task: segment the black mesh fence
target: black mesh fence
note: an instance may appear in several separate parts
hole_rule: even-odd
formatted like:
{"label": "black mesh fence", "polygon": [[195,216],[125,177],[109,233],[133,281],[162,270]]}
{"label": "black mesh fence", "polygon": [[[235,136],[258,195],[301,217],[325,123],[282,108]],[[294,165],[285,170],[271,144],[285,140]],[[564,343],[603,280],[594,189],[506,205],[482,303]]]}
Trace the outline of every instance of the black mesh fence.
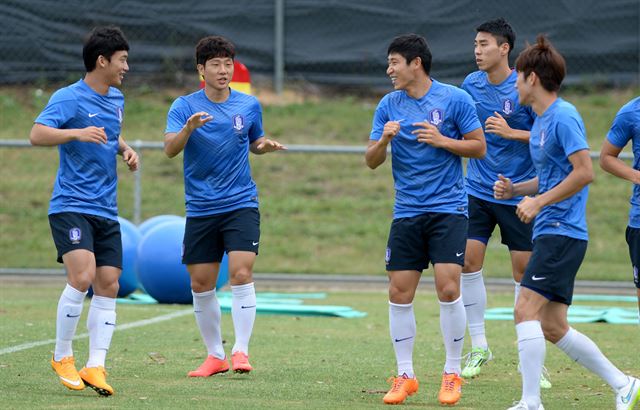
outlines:
{"label": "black mesh fence", "polygon": [[[415,32],[427,36],[434,58],[432,74],[438,79],[458,83],[474,68],[473,41],[476,26],[486,20],[501,16],[509,20],[518,33],[515,55],[540,32],[546,32],[568,62],[568,82],[587,84],[595,82],[622,85],[637,83],[640,75],[640,0],[546,0],[506,2],[502,0],[406,0],[400,1],[366,0],[283,0],[284,79],[298,79],[315,83],[355,86],[377,86],[385,84],[386,48],[392,38],[400,33]],[[194,45],[200,37],[212,34],[225,35],[237,44],[239,59],[254,73],[270,77],[274,75],[276,0],[193,1],[157,0],[152,1],[84,0],[49,1],[43,0],[3,0],[0,4],[0,84],[76,80],[82,73],[81,45],[84,35],[95,25],[112,24],[120,26],[130,41],[131,78],[152,78],[169,83],[179,82],[183,74],[194,72]]]}

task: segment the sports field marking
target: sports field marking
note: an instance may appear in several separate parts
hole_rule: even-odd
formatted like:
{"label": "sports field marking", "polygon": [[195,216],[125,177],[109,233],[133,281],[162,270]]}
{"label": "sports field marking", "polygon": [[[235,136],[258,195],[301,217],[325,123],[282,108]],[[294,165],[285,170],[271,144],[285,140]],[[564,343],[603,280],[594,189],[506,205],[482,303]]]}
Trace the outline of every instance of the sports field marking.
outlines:
{"label": "sports field marking", "polygon": [[[185,309],[156,317],[123,324],[116,327],[116,331],[118,331],[140,327],[165,321],[190,314],[194,311],[191,309]],[[0,349],[0,355],[12,353],[44,345],[55,343],[55,339],[49,339],[45,340],[37,341]],[[88,332],[74,336],[74,340],[82,339],[89,337]]]}

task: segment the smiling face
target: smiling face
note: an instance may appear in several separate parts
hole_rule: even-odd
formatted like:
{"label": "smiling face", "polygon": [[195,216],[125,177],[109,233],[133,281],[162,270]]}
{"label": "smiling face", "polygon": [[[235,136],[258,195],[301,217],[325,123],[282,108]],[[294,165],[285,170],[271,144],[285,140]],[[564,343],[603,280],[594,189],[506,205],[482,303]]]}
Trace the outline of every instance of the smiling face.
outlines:
{"label": "smiling face", "polygon": [[107,78],[108,83],[112,86],[120,86],[122,83],[125,74],[129,71],[128,60],[128,51],[121,50],[114,53],[111,57],[110,61],[106,59],[105,70],[105,74]]}
{"label": "smiling face", "polygon": [[397,53],[392,53],[388,55],[388,67],[386,71],[387,74],[390,78],[393,86],[395,90],[406,90],[414,81],[416,77],[416,73],[415,72],[416,68],[422,69],[420,59],[416,58],[408,63],[402,55]]}
{"label": "smiling face", "polygon": [[477,65],[480,70],[487,72],[493,70],[501,64],[508,55],[509,49],[509,45],[505,42],[499,45],[496,37],[490,33],[481,31],[477,33],[474,43],[474,53]]}
{"label": "smiling face", "polygon": [[207,87],[218,91],[222,91],[228,88],[234,73],[234,62],[232,58],[228,57],[214,57],[206,61],[204,65],[200,64],[197,65],[198,70],[204,79]]}

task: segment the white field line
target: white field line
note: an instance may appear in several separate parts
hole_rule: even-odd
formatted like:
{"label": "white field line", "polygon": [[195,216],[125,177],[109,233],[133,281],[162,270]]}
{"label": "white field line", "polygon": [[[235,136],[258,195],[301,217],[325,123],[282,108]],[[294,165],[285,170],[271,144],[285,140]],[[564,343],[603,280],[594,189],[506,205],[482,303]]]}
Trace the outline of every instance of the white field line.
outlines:
{"label": "white field line", "polygon": [[[118,331],[140,327],[165,321],[193,313],[193,309],[186,309],[151,318],[128,323],[116,326],[116,331]],[[39,346],[55,343],[55,339],[48,339],[46,340],[36,341],[0,349],[0,355],[9,354]],[[90,335],[87,333],[75,335],[74,340],[86,338]]]}

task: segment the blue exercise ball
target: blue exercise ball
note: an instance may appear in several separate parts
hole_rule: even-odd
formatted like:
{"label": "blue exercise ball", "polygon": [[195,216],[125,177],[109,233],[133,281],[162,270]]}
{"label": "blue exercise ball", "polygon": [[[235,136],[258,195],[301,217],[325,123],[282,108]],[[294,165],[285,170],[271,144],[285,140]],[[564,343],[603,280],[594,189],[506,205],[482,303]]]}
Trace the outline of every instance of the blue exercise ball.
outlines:
{"label": "blue exercise ball", "polygon": [[143,236],[150,230],[154,227],[162,223],[170,221],[180,220],[184,221],[186,219],[180,216],[174,215],[159,215],[150,218],[141,223],[138,227],[141,234]]}
{"label": "blue exercise ball", "polygon": [[[182,249],[186,219],[163,222],[150,229],[142,238],[138,247],[137,273],[139,281],[149,295],[161,303],[187,304],[192,303],[192,299],[190,279],[186,266],[181,263]],[[228,264],[225,256],[221,264],[216,287],[220,288],[228,282]]]}
{"label": "blue exercise ball", "polygon": [[[141,237],[138,227],[134,224],[126,219],[118,217],[120,225],[122,248],[122,272],[119,281],[119,288],[117,297],[125,297],[134,292],[139,286],[139,284],[136,272],[137,250]],[[93,294],[93,290],[90,286],[87,296],[91,297]]]}

